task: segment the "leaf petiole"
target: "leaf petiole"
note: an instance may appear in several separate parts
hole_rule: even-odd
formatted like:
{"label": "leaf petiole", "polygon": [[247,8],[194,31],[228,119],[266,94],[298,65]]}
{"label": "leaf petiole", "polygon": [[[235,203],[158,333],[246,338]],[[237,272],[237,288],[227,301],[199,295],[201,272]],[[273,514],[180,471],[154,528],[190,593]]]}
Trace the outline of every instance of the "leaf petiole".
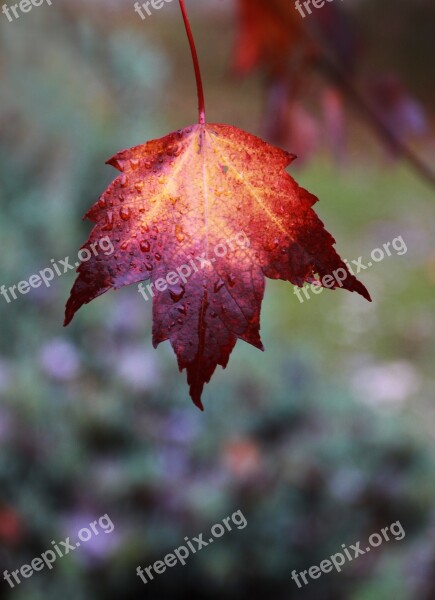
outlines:
{"label": "leaf petiole", "polygon": [[179,0],[181,10],[191,50],[196,80],[198,100],[199,116],[199,122],[202,126],[206,123],[205,108],[205,103],[202,79],[197,52],[188,16],[186,8],[183,0]]}

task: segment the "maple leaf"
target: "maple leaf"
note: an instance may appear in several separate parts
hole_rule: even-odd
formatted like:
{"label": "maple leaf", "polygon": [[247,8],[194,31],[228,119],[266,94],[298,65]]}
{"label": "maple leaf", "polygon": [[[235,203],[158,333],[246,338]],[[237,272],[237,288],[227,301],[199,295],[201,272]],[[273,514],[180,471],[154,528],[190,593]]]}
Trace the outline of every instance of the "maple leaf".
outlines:
{"label": "maple leaf", "polygon": [[[122,172],[85,216],[96,224],[89,239],[83,247],[90,259],[81,264],[66,307],[65,325],[69,324],[79,308],[107,291],[150,279],[147,289],[153,300],[153,345],[169,339],[176,354],[180,371],[186,369],[190,393],[195,404],[202,409],[201,394],[219,364],[225,368],[238,338],[263,350],[260,335],[260,313],[266,277],[286,280],[301,286],[307,281],[315,281],[315,276],[330,277],[327,287],[343,287],[370,299],[367,290],[349,271],[333,248],[335,242],[311,208],[318,198],[298,186],[285,170],[295,157],[231,125],[206,124],[204,96],[198,58],[184,2],[179,1],[191,50],[197,85],[199,116],[198,124],[117,154],[107,162]],[[114,252],[99,254],[94,251],[109,234]],[[147,295],[142,282],[138,290]]]}
{"label": "maple leaf", "polygon": [[[260,330],[260,312],[266,277],[285,280],[297,285],[330,275],[335,284],[370,299],[367,290],[349,271],[334,249],[334,240],[312,209],[317,198],[299,186],[285,170],[295,157],[235,127],[219,124],[199,124],[121,152],[107,162],[122,172],[85,216],[96,224],[87,243],[83,246],[93,255],[90,260],[81,264],[66,309],[65,325],[69,323],[78,309],[106,291],[149,279],[148,291],[153,297],[153,345],[169,339],[177,357],[180,370],[186,369],[192,400],[202,409],[201,392],[218,365],[226,366],[238,338],[262,349]],[[109,234],[114,247],[114,254],[95,256],[90,249]],[[340,283],[333,275],[339,268],[345,275]]]}

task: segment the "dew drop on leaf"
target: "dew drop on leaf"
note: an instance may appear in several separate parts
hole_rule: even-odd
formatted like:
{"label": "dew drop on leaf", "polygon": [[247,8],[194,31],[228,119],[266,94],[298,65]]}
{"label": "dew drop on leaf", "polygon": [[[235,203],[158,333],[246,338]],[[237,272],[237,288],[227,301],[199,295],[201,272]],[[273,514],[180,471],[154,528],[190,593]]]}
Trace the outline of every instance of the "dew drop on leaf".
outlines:
{"label": "dew drop on leaf", "polygon": [[139,166],[140,162],[139,159],[131,159],[130,161],[130,165],[132,170],[136,170]]}
{"label": "dew drop on leaf", "polygon": [[230,287],[234,287],[234,286],[236,282],[236,276],[232,273],[231,272],[228,276],[228,282]]}
{"label": "dew drop on leaf", "polygon": [[221,279],[219,279],[219,280],[215,282],[214,287],[214,292],[216,293],[220,291],[224,285],[225,285],[223,280]]}
{"label": "dew drop on leaf", "polygon": [[122,174],[120,178],[120,183],[122,187],[126,187],[128,184],[128,179],[127,175],[123,174]]}
{"label": "dew drop on leaf", "polygon": [[175,228],[175,235],[178,242],[181,243],[185,239],[185,235],[183,230],[181,226],[178,223]]}
{"label": "dew drop on leaf", "polygon": [[180,285],[171,286],[169,290],[171,299],[172,299],[174,303],[179,302],[183,297],[185,293],[185,288],[184,286],[180,284]]}
{"label": "dew drop on leaf", "polygon": [[122,207],[120,210],[120,216],[123,221],[127,221],[130,219],[131,215],[131,213],[130,208],[126,207]]}
{"label": "dew drop on leaf", "polygon": [[187,314],[187,308],[186,304],[182,304],[181,306],[177,307],[178,312],[185,315]]}
{"label": "dew drop on leaf", "polygon": [[113,228],[114,222],[113,215],[113,211],[108,211],[106,215],[106,220],[104,225],[102,228],[103,231],[111,231]]}

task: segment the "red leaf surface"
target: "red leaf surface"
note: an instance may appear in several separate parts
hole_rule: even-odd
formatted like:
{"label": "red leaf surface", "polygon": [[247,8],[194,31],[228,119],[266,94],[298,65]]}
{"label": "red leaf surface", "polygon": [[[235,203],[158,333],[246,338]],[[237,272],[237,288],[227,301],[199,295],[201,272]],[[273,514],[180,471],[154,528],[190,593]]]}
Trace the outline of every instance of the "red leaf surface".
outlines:
{"label": "red leaf surface", "polygon": [[[85,216],[96,224],[85,246],[93,257],[81,265],[66,308],[66,326],[79,308],[110,289],[149,280],[148,286],[142,288],[153,300],[153,346],[169,339],[177,356],[180,370],[186,369],[192,400],[202,409],[201,393],[218,365],[226,366],[238,338],[262,349],[260,330],[260,312],[266,277],[285,280],[299,286],[343,269],[346,275],[340,286],[370,299],[367,290],[349,271],[334,249],[334,240],[312,209],[317,198],[299,186],[285,170],[295,157],[235,127],[218,124],[193,126],[118,154],[107,162],[122,172]],[[114,246],[114,253],[95,256],[91,248],[108,235]],[[340,285],[334,277],[333,287]]]}

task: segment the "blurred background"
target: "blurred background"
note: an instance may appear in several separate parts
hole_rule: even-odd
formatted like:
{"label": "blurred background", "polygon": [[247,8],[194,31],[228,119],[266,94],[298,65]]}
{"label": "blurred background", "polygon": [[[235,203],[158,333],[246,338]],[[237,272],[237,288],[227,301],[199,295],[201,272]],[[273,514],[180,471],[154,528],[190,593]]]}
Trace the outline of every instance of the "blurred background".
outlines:
{"label": "blurred background", "polygon": [[[434,106],[435,5],[432,0],[350,0],[332,3],[303,20],[290,0],[188,0],[204,77],[209,121],[234,124],[300,155],[291,175],[321,199],[316,210],[338,241],[337,251],[347,259],[368,258],[372,250],[401,235],[409,250],[404,256],[393,255],[359,275],[374,299],[371,305],[353,293],[325,291],[300,304],[289,284],[268,281],[262,316],[263,354],[239,341],[226,371],[218,371],[204,393],[205,414],[194,408],[168,342],[154,351],[151,342],[151,308],[132,287],[108,294],[82,309],[70,328],[62,329],[64,305],[75,276],[72,271],[8,304],[0,296],[0,572],[17,569],[37,556],[107,512],[115,525],[114,533],[96,538],[13,589],[1,577],[0,598],[20,600],[151,598],[228,599],[402,600],[435,598],[435,447],[434,359],[435,309],[434,188],[422,162],[435,169]],[[0,284],[12,286],[67,256],[74,257],[92,228],[80,219],[117,173],[103,163],[116,152],[196,121],[196,94],[189,52],[177,2],[169,3],[142,22],[131,0],[53,0],[11,22],[0,14]],[[240,509],[249,523],[143,587],[135,567],[148,566],[182,544],[185,536],[195,536]],[[298,590],[290,572],[305,570],[399,519],[406,532],[405,540],[391,542]]]}

